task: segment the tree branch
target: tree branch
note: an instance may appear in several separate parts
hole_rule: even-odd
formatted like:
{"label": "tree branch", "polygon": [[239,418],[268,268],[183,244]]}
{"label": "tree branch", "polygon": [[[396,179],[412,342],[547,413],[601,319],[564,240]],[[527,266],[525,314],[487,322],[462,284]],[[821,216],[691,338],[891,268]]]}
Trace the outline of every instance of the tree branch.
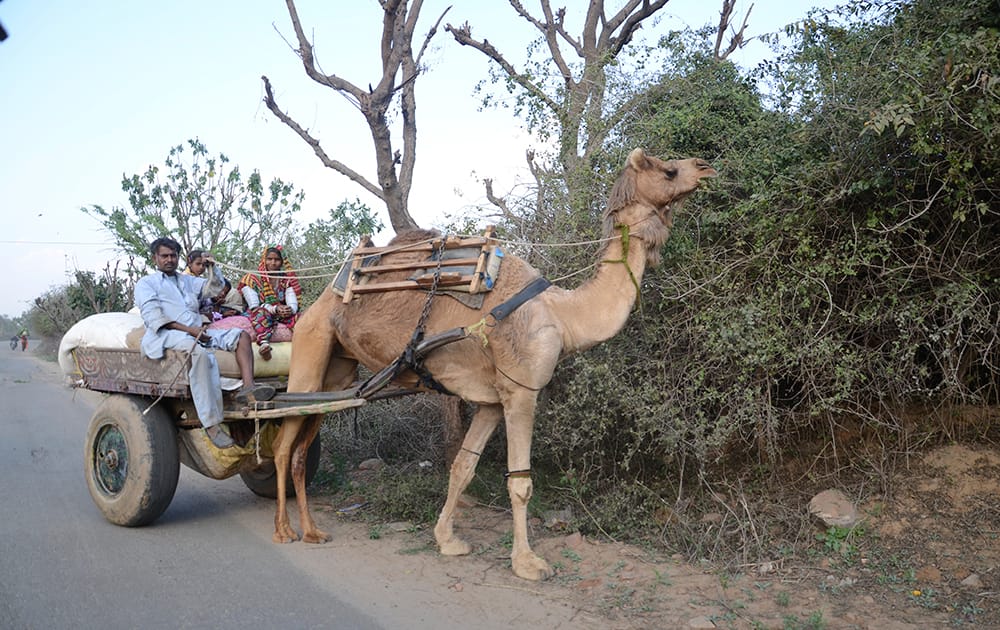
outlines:
{"label": "tree branch", "polygon": [[428,32],[414,61],[419,69],[420,62],[432,38],[436,34],[441,22],[447,13],[453,7],[449,6],[442,13],[437,20],[432,28]]}
{"label": "tree branch", "polygon": [[560,108],[558,103],[550,98],[525,75],[518,72],[505,58],[502,54],[485,39],[481,42],[472,38],[470,24],[466,23],[457,28],[448,23],[444,29],[453,35],[456,41],[462,45],[469,46],[481,52],[498,64],[510,78],[533,96],[538,99],[554,112],[558,112]]}
{"label": "tree branch", "polygon": [[[616,57],[631,40],[636,30],[640,28],[643,21],[650,17],[665,6],[669,0],[657,0],[653,2],[646,0],[632,0],[608,21],[603,32],[608,34],[607,40],[607,50],[611,52],[611,57]],[[621,24],[621,31],[616,37],[611,35]],[[641,2],[642,6],[639,10],[632,13]]]}
{"label": "tree branch", "polygon": [[293,0],[285,0],[296,36],[299,48],[295,51],[302,61],[306,74],[316,82],[334,89],[343,94],[349,94],[355,99],[355,103],[360,109],[367,95],[364,91],[351,83],[336,76],[323,74],[317,67],[312,44],[308,40],[303,29]]}
{"label": "tree branch", "polygon": [[282,122],[290,128],[310,146],[324,165],[346,176],[360,185],[375,196],[384,200],[383,192],[381,188],[373,184],[357,172],[340,162],[329,157],[321,146],[319,141],[311,135],[294,120],[279,108],[275,100],[270,82],[266,76],[261,76],[265,89],[265,97],[264,101],[269,110]]}
{"label": "tree branch", "polygon": [[745,46],[744,36],[748,23],[749,16],[754,5],[752,3],[746,12],[743,22],[739,31],[733,33],[728,46],[724,52],[720,52],[725,34],[731,25],[730,21],[735,7],[736,0],[723,0],[723,6],[720,15],[720,21],[717,33],[714,51],[714,55],[717,60],[724,60],[734,51]]}

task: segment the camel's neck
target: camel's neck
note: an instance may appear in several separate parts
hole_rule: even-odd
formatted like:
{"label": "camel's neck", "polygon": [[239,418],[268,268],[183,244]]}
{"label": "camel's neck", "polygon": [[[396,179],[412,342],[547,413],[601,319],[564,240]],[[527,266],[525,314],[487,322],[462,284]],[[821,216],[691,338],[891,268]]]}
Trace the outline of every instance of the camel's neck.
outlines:
{"label": "camel's neck", "polygon": [[620,231],[602,256],[596,275],[575,290],[562,293],[553,305],[553,309],[564,326],[563,333],[564,352],[570,353],[587,349],[614,336],[623,328],[638,296],[638,289],[646,264],[645,242],[633,237],[628,239],[627,251]]}

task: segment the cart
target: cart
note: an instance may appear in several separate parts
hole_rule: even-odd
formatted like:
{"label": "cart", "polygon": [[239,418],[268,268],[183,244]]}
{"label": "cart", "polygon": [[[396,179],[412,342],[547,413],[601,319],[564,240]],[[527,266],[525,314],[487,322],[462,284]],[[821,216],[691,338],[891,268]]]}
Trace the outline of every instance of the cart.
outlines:
{"label": "cart", "polygon": [[[367,401],[354,396],[354,391],[288,394],[285,390],[286,378],[257,379],[275,386],[279,392],[272,400],[248,405],[237,403],[234,393],[224,393],[224,421],[238,446],[219,450],[208,439],[197,416],[188,385],[189,355],[169,349],[162,360],[149,360],[137,349],[81,348],[72,351],[80,376],[76,386],[108,394],[94,413],[87,432],[85,454],[85,476],[91,498],[108,521],[121,526],[141,526],[153,522],[168,508],[178,484],[180,463],[212,479],[224,479],[238,474],[252,493],[269,498],[277,497],[277,481],[271,445],[283,417],[328,413],[361,406]],[[318,435],[309,448],[306,465],[306,483],[311,481],[319,467],[320,443]],[[394,395],[390,390],[379,397]]]}

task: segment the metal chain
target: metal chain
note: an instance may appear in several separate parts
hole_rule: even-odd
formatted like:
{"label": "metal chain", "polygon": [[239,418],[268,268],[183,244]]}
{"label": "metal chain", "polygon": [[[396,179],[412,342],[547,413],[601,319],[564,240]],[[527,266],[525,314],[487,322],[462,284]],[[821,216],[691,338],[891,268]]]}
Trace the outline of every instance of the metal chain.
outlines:
{"label": "metal chain", "polygon": [[[393,375],[390,380],[401,373],[407,366],[412,364],[415,369],[415,349],[424,336],[424,326],[429,314],[439,281],[445,247],[446,236],[442,236],[437,250],[438,259],[429,293],[421,314],[410,340],[403,351],[386,369],[392,369]],[[383,372],[376,372],[357,388],[356,396],[363,397],[365,391],[373,380]]]}
{"label": "metal chain", "polygon": [[440,272],[442,265],[445,246],[446,235],[442,236],[437,252],[438,259],[429,293],[419,320],[417,324],[417,330],[422,332],[422,329],[430,311],[433,299],[437,289],[440,277]]}

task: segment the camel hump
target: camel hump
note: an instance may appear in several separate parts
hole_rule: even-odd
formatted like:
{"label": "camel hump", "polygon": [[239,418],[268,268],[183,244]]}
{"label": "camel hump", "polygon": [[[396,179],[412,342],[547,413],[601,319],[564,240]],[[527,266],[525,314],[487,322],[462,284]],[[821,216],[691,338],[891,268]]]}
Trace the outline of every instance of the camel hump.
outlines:
{"label": "camel hump", "polygon": [[402,231],[389,241],[388,246],[404,245],[422,242],[435,239],[441,236],[441,232],[431,229],[416,228],[408,230]]}

